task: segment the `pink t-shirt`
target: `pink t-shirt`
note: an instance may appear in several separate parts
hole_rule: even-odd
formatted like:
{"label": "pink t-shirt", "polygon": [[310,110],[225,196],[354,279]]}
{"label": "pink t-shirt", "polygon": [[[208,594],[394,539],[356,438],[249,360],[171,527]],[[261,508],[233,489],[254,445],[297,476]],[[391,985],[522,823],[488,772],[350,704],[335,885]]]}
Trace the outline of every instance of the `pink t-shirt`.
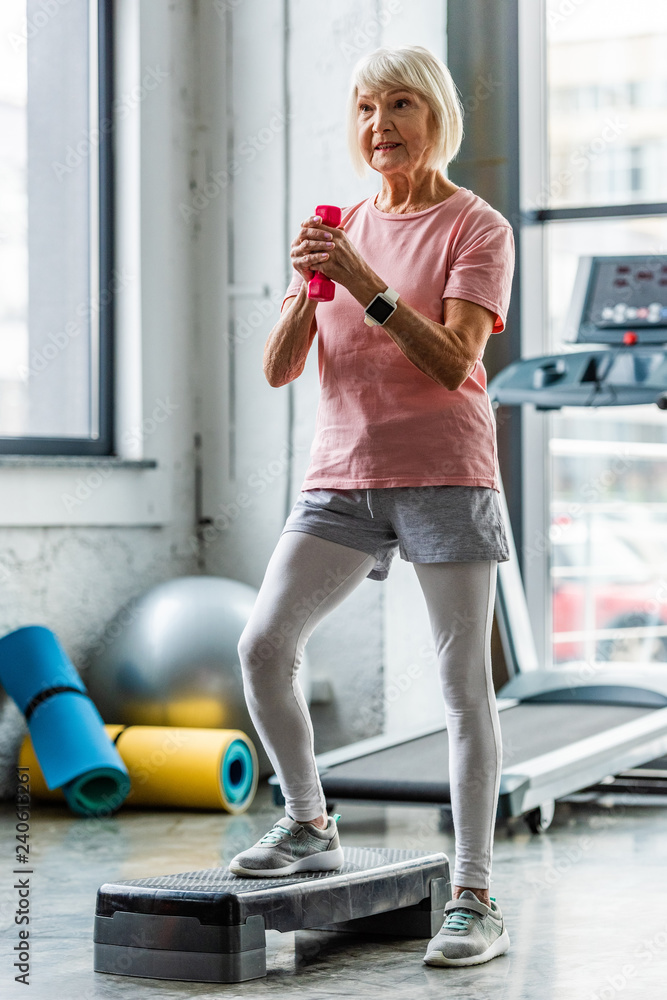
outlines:
{"label": "pink t-shirt", "polygon": [[[381,326],[365,325],[363,306],[338,282],[333,302],[319,302],[316,313],[320,391],[315,434],[302,490],[321,488],[348,489],[446,484],[499,488],[495,419],[486,387],[486,374],[481,358],[463,384],[455,392],[442,387],[409,360]],[[404,214],[385,213],[376,208],[374,195],[343,211],[341,226],[366,262],[405,302],[435,322],[444,323],[444,297],[456,297],[480,304],[497,314],[493,334],[504,330],[514,268],[514,242],[511,224],[487,202],[463,186],[451,196],[426,210]],[[296,270],[284,298],[297,294],[303,279]]]}

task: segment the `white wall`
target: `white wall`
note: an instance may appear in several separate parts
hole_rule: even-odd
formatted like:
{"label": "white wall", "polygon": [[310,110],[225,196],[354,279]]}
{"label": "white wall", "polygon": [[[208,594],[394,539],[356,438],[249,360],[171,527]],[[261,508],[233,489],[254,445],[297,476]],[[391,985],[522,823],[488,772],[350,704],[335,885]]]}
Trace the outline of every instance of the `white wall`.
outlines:
{"label": "white wall", "polygon": [[[445,4],[439,0],[369,2],[340,0],[334,5],[314,5],[306,0],[289,0],[285,22],[283,5],[266,0],[226,4],[227,52],[231,51],[229,101],[231,108],[227,147],[217,133],[220,123],[200,131],[199,163],[208,163],[208,178],[236,162],[234,182],[226,190],[229,216],[228,277],[235,286],[250,291],[265,283],[268,295],[240,295],[218,301],[203,333],[215,357],[224,329],[232,342],[227,395],[219,397],[218,424],[211,420],[204,442],[205,463],[204,488],[206,515],[219,521],[207,529],[206,565],[220,574],[232,565],[241,579],[259,587],[269,557],[300,488],[308,465],[319,392],[316,341],[301,377],[286,386],[271,389],[262,373],[262,352],[292,273],[288,250],[302,220],[318,203],[351,204],[379,190],[380,180],[375,174],[360,181],[349,164],[345,132],[345,107],[351,71],[358,58],[382,44],[423,43],[445,58]],[[386,584],[366,579],[314,632],[307,647],[313,673],[327,675],[334,686],[335,704],[313,707],[318,751],[386,730],[394,730],[443,717],[428,617],[414,570],[397,556]],[[207,264],[219,275],[223,266],[220,250],[225,244],[220,198],[213,198],[197,217],[207,249],[201,273],[204,283]],[[211,22],[201,36],[210,51],[221,45]],[[223,88],[221,80],[202,89],[208,95]],[[201,306],[210,311],[214,301],[203,293]],[[398,683],[404,691],[400,700],[393,696]],[[202,67],[216,65],[202,54]]]}
{"label": "white wall", "polygon": [[[157,0],[143,0],[141,7],[141,38],[133,67],[121,59],[123,71],[116,87],[120,98],[152,68],[167,74],[117,126],[119,144],[130,162],[119,169],[119,232],[128,232],[128,214],[139,214],[140,226],[134,227],[140,244],[131,253],[121,244],[116,267],[129,266],[130,279],[118,302],[120,353],[117,394],[120,453],[128,458],[156,458],[157,469],[68,466],[44,468],[33,462],[22,468],[0,466],[0,627],[3,631],[35,621],[56,629],[71,653],[80,660],[123,601],[156,581],[196,569],[197,553],[191,542],[194,531],[193,450],[197,398],[192,366],[192,326],[193,304],[191,235],[179,224],[174,207],[187,194],[192,113],[190,3],[175,4],[170,12]],[[119,0],[119,51],[134,40],[140,25],[134,0]],[[140,149],[128,150],[128,131],[140,138]]]}
{"label": "white wall", "polygon": [[[118,429],[122,452],[135,459],[142,456],[157,459],[157,469],[85,467],[0,467],[0,635],[26,624],[43,624],[54,630],[84,677],[89,650],[98,643],[110,620],[127,600],[163,579],[198,572],[194,501],[194,451],[198,390],[192,359],[194,303],[192,237],[175,213],[178,202],[187,197],[194,116],[191,3],[166,5],[157,0],[118,0],[120,73],[117,96],[129,95],[137,79],[156,66],[168,75],[116,125],[123,161],[119,174],[120,266],[128,265],[132,278],[119,308],[120,366],[118,392]],[[3,746],[20,719],[9,702],[1,727]],[[63,502],[65,493],[81,500],[75,504]],[[166,404],[152,420],[160,401]]]}
{"label": "white wall", "polygon": [[[0,468],[0,633],[28,623],[43,623],[55,630],[79,669],[85,672],[87,654],[124,601],[161,580],[198,571],[233,577],[257,587],[308,466],[319,388],[315,344],[302,377],[285,387],[271,388],[262,374],[262,351],[290,277],[289,246],[301,220],[319,202],[351,204],[379,189],[379,179],[358,180],[348,163],[343,114],[351,69],[358,56],[382,44],[422,43],[444,57],[445,4],[439,0],[341,1],[334,5],[268,0],[115,0],[120,40],[118,93],[130,88],[138,73],[159,66],[167,75],[119,126],[119,250],[136,278],[119,302],[119,433],[127,456],[157,458],[157,469],[116,469],[65,515],[62,499],[91,469]],[[367,580],[319,626],[307,645],[312,672],[331,678],[334,702],[313,707],[318,752],[374,733],[441,718],[426,610],[413,569],[396,558],[387,583]],[[136,428],[167,397],[173,405],[173,413],[138,442]],[[196,463],[201,463],[203,533],[197,546]],[[409,695],[397,700],[391,693],[404,675],[410,677]]]}

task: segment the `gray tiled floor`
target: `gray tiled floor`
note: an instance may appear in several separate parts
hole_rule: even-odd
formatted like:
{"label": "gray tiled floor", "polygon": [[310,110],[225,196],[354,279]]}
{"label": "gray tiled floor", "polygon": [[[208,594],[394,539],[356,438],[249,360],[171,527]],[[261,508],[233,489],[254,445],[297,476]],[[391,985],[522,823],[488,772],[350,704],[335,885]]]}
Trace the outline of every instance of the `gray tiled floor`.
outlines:
{"label": "gray tiled floor", "polygon": [[[463,1000],[605,1000],[609,998],[662,998],[667,992],[667,800],[560,801],[552,827],[543,836],[532,835],[520,820],[496,829],[492,890],[504,912],[511,941],[509,953],[478,967],[440,969],[423,966],[424,941],[390,940],[327,932],[268,933],[268,977],[236,985],[193,984],[105,975],[92,971],[92,932],[96,890],[103,882],[225,865],[240,848],[254,842],[279,815],[264,784],[249,812],[236,818],[225,814],[123,810],[110,819],[88,820],[74,817],[65,807],[34,803],[31,824],[33,852],[31,944],[32,954],[31,989],[14,985],[11,953],[17,938],[14,917],[16,894],[12,888],[13,810],[10,802],[0,805],[3,865],[0,923],[3,946],[0,973],[0,995],[5,998],[30,996],[34,1000],[117,998],[239,997],[364,998],[396,997],[414,1000],[450,996]],[[454,862],[453,833],[440,830],[438,809],[339,804],[341,837],[346,845],[377,845],[444,850]]]}

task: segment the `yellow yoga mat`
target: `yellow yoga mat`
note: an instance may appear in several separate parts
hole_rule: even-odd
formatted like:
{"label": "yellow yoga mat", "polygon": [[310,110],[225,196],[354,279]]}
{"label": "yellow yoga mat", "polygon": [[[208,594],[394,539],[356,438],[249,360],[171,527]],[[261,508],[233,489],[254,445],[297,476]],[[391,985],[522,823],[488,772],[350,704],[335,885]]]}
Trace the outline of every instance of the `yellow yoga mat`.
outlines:
{"label": "yellow yoga mat", "polygon": [[[169,806],[188,808],[222,809],[235,814],[245,812],[255,796],[258,780],[258,764],[256,750],[251,740],[242,731],[198,728],[106,724],[104,729],[116,747],[130,775],[131,789],[123,805],[152,806]],[[37,798],[65,800],[61,789],[48,789],[33,748],[30,736],[26,735],[19,754],[19,766],[29,767],[31,793]]]}

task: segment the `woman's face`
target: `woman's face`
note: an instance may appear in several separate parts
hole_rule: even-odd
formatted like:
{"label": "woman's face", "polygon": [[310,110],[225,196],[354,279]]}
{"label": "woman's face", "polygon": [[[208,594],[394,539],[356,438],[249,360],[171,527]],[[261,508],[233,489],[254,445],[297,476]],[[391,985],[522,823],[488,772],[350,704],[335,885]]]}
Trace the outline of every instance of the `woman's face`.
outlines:
{"label": "woman's face", "polygon": [[[357,132],[360,148],[365,159],[372,168],[384,174],[399,173],[411,173],[416,170],[426,169],[428,157],[433,141],[432,129],[433,121],[430,108],[424,98],[404,88],[392,88],[378,93],[360,91],[357,98]],[[385,143],[395,143],[395,147],[384,150],[377,147]]]}

